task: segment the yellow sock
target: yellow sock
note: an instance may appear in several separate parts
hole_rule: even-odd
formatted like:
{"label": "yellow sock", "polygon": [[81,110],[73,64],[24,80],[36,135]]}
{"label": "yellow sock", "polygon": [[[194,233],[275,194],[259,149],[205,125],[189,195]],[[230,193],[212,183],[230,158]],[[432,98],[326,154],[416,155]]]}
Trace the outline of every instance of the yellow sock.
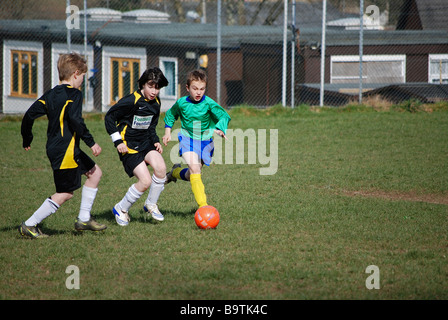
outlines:
{"label": "yellow sock", "polygon": [[206,206],[207,204],[205,190],[201,177],[201,174],[190,174],[190,181],[195,199],[198,204],[199,207]]}
{"label": "yellow sock", "polygon": [[181,179],[180,173],[182,169],[181,167],[178,167],[174,169],[172,173],[172,177],[176,178],[177,179]]}

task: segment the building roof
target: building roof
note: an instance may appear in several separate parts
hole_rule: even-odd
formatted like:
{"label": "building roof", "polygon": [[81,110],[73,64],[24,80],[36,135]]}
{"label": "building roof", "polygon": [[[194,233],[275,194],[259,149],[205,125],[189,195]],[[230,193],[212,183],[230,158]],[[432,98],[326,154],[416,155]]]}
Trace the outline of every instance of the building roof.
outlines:
{"label": "building roof", "polygon": [[430,103],[442,101],[448,101],[448,85],[438,84],[419,84],[415,83],[413,84],[400,84],[387,86],[375,89],[367,92],[363,94],[364,97],[379,96],[392,102],[397,103],[408,100],[414,99],[424,103]]}
{"label": "building roof", "polygon": [[[118,22],[89,21],[87,31],[91,42],[99,40],[104,44],[111,45],[143,46],[156,44],[179,45],[212,49],[217,47],[217,26],[212,24],[184,23],[163,23],[151,25],[151,31],[148,31],[148,24],[122,21]],[[53,39],[53,41],[66,42],[67,30],[64,20],[0,20],[0,36],[11,39],[24,40]],[[406,45],[429,44],[448,44],[448,38],[445,31],[435,30],[390,30],[386,31],[380,30],[365,30],[364,35],[364,45]],[[283,40],[283,28],[279,26],[230,26],[222,25],[222,48],[229,48],[238,47],[242,44],[281,45]],[[359,30],[345,30],[328,28],[326,42],[327,46],[346,46],[359,45]],[[321,28],[302,28],[300,32],[300,42],[302,46],[321,42]],[[71,29],[71,41],[83,43],[83,20],[80,29]],[[292,34],[288,30],[288,38]]]}
{"label": "building roof", "polygon": [[122,13],[122,17],[123,21],[129,20],[130,22],[143,23],[170,23],[170,15],[166,13],[154,10],[148,9],[137,9],[139,10],[134,10]]}
{"label": "building roof", "polygon": [[108,20],[117,21],[121,21],[121,18],[122,14],[120,11],[107,8],[103,8],[99,7],[100,8],[89,8],[86,10],[81,10],[79,11],[79,15],[83,18],[86,12],[87,14],[87,18],[92,21],[110,21]]}
{"label": "building roof", "polygon": [[[380,14],[379,19],[375,20],[369,16],[365,14],[363,16],[363,28],[367,30],[367,29],[376,30],[384,30],[389,22],[389,12],[386,10]],[[325,24],[329,27],[343,28],[348,30],[351,29],[360,30],[360,17],[350,17],[329,21]]]}

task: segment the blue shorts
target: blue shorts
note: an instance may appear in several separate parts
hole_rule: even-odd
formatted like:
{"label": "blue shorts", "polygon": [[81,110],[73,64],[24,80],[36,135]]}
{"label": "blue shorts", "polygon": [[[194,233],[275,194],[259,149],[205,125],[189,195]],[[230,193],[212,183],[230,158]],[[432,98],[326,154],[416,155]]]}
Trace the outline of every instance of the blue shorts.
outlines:
{"label": "blue shorts", "polygon": [[213,139],[205,140],[206,141],[195,140],[189,137],[183,135],[180,133],[178,134],[179,146],[179,154],[181,157],[183,153],[188,152],[193,152],[197,154],[199,158],[205,165],[209,166],[211,162],[214,151],[214,144]]}

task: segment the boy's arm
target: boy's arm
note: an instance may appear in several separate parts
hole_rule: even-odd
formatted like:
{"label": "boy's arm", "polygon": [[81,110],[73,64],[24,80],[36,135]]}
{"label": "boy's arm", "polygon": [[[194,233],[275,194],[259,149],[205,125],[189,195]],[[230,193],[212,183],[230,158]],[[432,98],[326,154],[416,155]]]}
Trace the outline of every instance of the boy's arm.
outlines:
{"label": "boy's arm", "polygon": [[228,123],[230,122],[231,118],[224,108],[223,108],[219,105],[216,103],[214,104],[213,104],[210,110],[211,110],[212,116],[215,122],[215,125],[216,129],[220,130],[225,134],[228,127]]}
{"label": "boy's arm", "polygon": [[169,141],[171,141],[171,127],[165,126],[165,132],[163,138],[162,136],[162,140],[165,146],[166,146]]}
{"label": "boy's arm", "polygon": [[166,146],[169,141],[171,141],[171,129],[174,124],[174,123],[178,118],[180,114],[178,104],[177,102],[166,112],[164,120],[165,124],[165,132],[163,138],[162,136],[162,140],[165,146]]}
{"label": "boy's arm", "polygon": [[153,116],[150,127],[148,129],[150,134],[150,138],[153,144],[160,142],[160,140],[157,134],[156,129],[158,122],[160,113],[157,113],[157,114]]}
{"label": "boy's arm", "polygon": [[46,114],[45,99],[44,101],[43,97],[34,102],[27,111],[24,116],[22,120],[21,127],[21,133],[23,141],[22,144],[24,149],[29,150],[31,143],[33,139],[32,129],[35,119]]}
{"label": "boy's arm", "polygon": [[110,108],[106,114],[105,119],[105,127],[107,132],[110,136],[115,146],[116,147],[122,143],[123,141],[119,132],[118,133],[117,124],[127,113],[131,112],[130,109],[134,107],[134,102],[125,98],[120,99],[115,105]]}
{"label": "boy's arm", "polygon": [[94,138],[90,133],[86,126],[83,118],[82,117],[82,94],[79,90],[73,100],[72,106],[68,110],[68,117],[71,125],[73,129],[76,133],[84,142],[91,149],[95,144]]}
{"label": "boy's arm", "polygon": [[169,127],[172,128],[172,125],[173,127],[175,121],[179,118],[180,113],[178,103],[176,102],[170,109],[166,111],[164,120],[165,126],[165,127]]}

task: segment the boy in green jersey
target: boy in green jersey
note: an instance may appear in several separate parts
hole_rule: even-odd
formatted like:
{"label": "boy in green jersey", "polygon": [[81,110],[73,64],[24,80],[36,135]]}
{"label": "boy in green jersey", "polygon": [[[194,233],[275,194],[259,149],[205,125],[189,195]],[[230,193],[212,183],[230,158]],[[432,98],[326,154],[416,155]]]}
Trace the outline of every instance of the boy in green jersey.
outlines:
{"label": "boy in green jersey", "polygon": [[187,80],[186,89],[190,94],[177,100],[175,104],[167,111],[164,119],[165,125],[165,133],[162,139],[165,146],[171,139],[171,129],[175,121],[180,118],[181,122],[181,130],[178,135],[179,143],[179,155],[183,157],[189,168],[182,168],[179,164],[175,164],[172,170],[167,175],[167,183],[178,179],[190,181],[193,193],[196,201],[199,207],[206,206],[207,202],[205,191],[201,176],[201,171],[203,164],[209,166],[213,155],[214,147],[212,136],[214,132],[226,139],[226,132],[228,124],[231,119],[227,112],[213,100],[205,95],[207,76],[203,70],[195,70],[189,73]]}

